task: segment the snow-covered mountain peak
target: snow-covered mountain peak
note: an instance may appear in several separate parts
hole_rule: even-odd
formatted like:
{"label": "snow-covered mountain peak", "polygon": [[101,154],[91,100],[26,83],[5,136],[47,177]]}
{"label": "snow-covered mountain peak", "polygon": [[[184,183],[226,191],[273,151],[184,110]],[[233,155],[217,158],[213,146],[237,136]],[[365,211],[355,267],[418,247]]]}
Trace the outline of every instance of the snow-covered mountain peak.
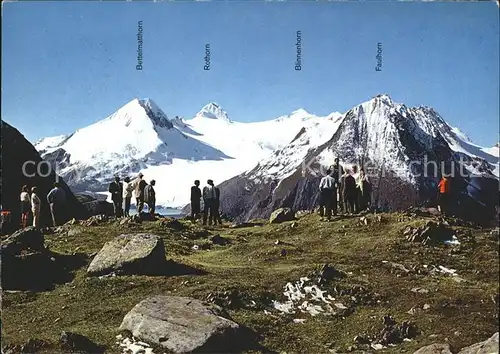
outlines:
{"label": "snow-covered mountain peak", "polygon": [[216,103],[214,102],[210,102],[201,109],[196,115],[196,117],[202,117],[211,119],[215,119],[223,121],[230,123],[232,122],[229,117],[227,113]]}
{"label": "snow-covered mountain peak", "polygon": [[305,117],[314,116],[308,112],[304,109],[303,108],[299,108],[291,113],[290,116],[298,116]]}

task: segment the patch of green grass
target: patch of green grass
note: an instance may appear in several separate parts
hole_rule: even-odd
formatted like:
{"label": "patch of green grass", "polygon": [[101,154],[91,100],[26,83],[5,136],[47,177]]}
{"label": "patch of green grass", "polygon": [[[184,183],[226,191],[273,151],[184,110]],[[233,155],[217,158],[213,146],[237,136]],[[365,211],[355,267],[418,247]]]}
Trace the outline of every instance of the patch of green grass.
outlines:
{"label": "patch of green grass", "polygon": [[[427,247],[417,243],[408,243],[401,234],[405,227],[422,225],[428,220],[420,217],[409,219],[400,214],[383,214],[381,222],[373,220],[367,225],[360,223],[359,217],[341,218],[324,223],[315,214],[301,217],[292,228],[292,222],[236,229],[213,227],[208,229],[183,221],[184,228],[179,231],[168,229],[155,222],[147,222],[135,227],[121,226],[116,223],[86,228],[73,225],[71,237],[66,232],[46,236],[46,246],[52,251],[68,255],[84,253],[90,262],[92,254],[99,251],[105,242],[125,233],[152,233],[162,236],[168,259],[206,271],[205,275],[153,276],[124,276],[99,279],[86,277],[87,264],[76,271],[73,282],[57,286],[52,291],[36,293],[22,292],[3,292],[2,344],[23,344],[31,338],[43,339],[53,345],[46,352],[58,352],[57,343],[61,330],[77,332],[106,347],[108,353],[120,353],[115,340],[121,320],[131,308],[146,297],[159,294],[189,296],[205,300],[212,295],[236,292],[236,297],[257,303],[258,307],[228,305],[226,309],[234,320],[256,331],[260,336],[260,344],[271,350],[290,353],[327,353],[334,348],[344,350],[353,344],[354,336],[362,334],[375,336],[383,329],[382,316],[391,314],[398,323],[411,320],[421,332],[414,340],[382,351],[388,353],[410,352],[433,342],[443,342],[446,337],[453,348],[459,348],[490,337],[498,329],[498,308],[490,297],[498,295],[498,242],[488,239],[487,230],[456,228],[458,232],[471,232],[477,242],[453,253],[451,246]],[[334,280],[324,286],[329,294],[340,289],[347,291],[363,287],[353,313],[345,317],[302,314],[284,316],[269,308],[271,298],[284,301],[283,288],[288,281],[297,281],[300,277],[313,275],[325,262],[348,274],[345,278]],[[423,269],[423,265],[441,265],[454,269],[467,282],[457,283],[450,276],[409,273],[393,268],[383,261],[399,263],[408,268]],[[227,246],[214,245],[210,249],[194,251],[191,247],[210,243],[209,236],[217,233],[231,241]],[[427,289],[428,293],[415,293],[410,290],[416,287]],[[349,302],[351,295],[341,295],[338,301]],[[407,312],[413,307],[420,308],[413,316]],[[305,323],[294,323],[293,318],[305,318]],[[428,310],[421,309],[425,303],[431,306]],[[266,308],[272,315],[264,314]],[[438,338],[428,338],[435,333]]]}

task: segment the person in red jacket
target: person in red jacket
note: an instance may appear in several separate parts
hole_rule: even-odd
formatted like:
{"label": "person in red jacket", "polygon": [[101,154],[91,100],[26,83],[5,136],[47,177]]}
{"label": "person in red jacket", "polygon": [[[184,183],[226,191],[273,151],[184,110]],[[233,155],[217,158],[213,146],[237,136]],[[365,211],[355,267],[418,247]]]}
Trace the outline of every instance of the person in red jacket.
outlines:
{"label": "person in red jacket", "polygon": [[438,185],[438,209],[441,213],[445,214],[447,213],[450,200],[450,186],[449,179],[445,176],[443,175]]}

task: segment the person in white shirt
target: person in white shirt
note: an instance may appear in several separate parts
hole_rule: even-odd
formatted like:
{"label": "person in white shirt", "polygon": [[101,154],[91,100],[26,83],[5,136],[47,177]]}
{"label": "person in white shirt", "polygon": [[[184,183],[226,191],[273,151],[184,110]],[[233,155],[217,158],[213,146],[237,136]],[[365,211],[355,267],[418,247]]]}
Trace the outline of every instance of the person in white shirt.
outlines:
{"label": "person in white shirt", "polygon": [[22,228],[26,228],[28,226],[28,222],[29,216],[31,209],[31,201],[29,193],[29,189],[27,185],[23,185],[20,197],[21,205],[21,226]]}
{"label": "person in white shirt", "polygon": [[123,190],[124,210],[124,216],[126,216],[127,217],[131,215],[129,213],[131,205],[132,193],[134,191],[135,187],[134,183],[130,181],[130,177],[125,177],[124,181],[123,182]]}
{"label": "person in white shirt", "polygon": [[326,216],[327,221],[331,219],[332,208],[334,201],[336,205],[336,188],[337,182],[331,175],[332,170],[327,170],[325,175],[321,180],[319,186],[320,193],[319,202],[320,208],[319,212],[321,217]]}
{"label": "person in white shirt", "polygon": [[356,196],[354,199],[354,213],[358,214],[361,210],[360,209],[360,202],[359,204],[361,192],[359,188],[359,183],[358,185],[359,177],[358,166],[354,165],[352,167],[352,176],[356,182]]}
{"label": "person in white shirt", "polygon": [[37,187],[32,187],[31,192],[32,192],[31,199],[31,207],[33,215],[33,226],[37,228],[41,227],[40,226],[40,215],[41,201],[37,194]]}
{"label": "person in white shirt", "polygon": [[207,182],[208,185],[203,188],[203,193],[202,193],[204,204],[203,221],[203,225],[207,225],[207,219],[210,212],[209,225],[213,224],[212,223],[212,221],[214,213],[214,204],[216,199],[216,195],[214,186],[213,182],[210,178]]}

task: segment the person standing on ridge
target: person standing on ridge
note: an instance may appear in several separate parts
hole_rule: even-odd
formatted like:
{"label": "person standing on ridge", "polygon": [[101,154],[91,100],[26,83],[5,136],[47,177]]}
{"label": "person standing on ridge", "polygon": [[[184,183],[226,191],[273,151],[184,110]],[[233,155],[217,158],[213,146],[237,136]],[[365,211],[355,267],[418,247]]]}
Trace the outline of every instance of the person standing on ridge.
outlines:
{"label": "person standing on ridge", "polygon": [[219,188],[214,186],[215,197],[212,212],[213,210],[213,215],[212,217],[212,213],[210,217],[213,218],[214,225],[218,224],[222,226],[222,221],[221,219],[219,210],[220,206],[220,190]]}
{"label": "person standing on ridge", "polygon": [[353,213],[357,214],[358,213],[360,212],[360,207],[359,203],[361,191],[358,187],[357,182],[359,178],[358,166],[353,164],[352,169],[352,176],[354,179],[355,183],[355,187],[354,192],[355,196],[353,196],[354,208]]}
{"label": "person standing on ridge", "polygon": [[336,183],[335,179],[331,175],[332,171],[327,169],[326,174],[321,180],[319,185],[320,195],[320,216],[323,217],[324,215],[329,222],[331,218],[332,205],[335,199],[333,194],[336,193],[336,186],[335,188]]}
{"label": "person standing on ridge", "polygon": [[137,212],[139,215],[142,211],[144,207],[144,190],[147,184],[143,179],[144,174],[140,173],[139,174],[135,181],[134,180],[135,188],[135,192],[136,202]]}
{"label": "person standing on ridge", "polygon": [[442,175],[442,177],[438,185],[438,209],[442,214],[446,214],[448,211],[450,199],[450,186],[448,177],[444,175]]}
{"label": "person standing on ridge", "polygon": [[22,228],[26,228],[28,226],[28,222],[29,216],[31,209],[31,201],[29,193],[29,189],[27,185],[23,185],[20,196],[21,206],[21,226]]}
{"label": "person standing on ridge", "polygon": [[356,184],[357,184],[359,200],[358,201],[359,211],[362,211],[368,208],[371,201],[371,184],[368,178],[365,174],[364,169],[360,169],[360,172]]}
{"label": "person standing on ridge", "polygon": [[340,164],[339,158],[337,156],[334,161],[335,161],[331,169],[332,171],[332,176],[336,183],[337,183],[336,194],[338,191],[338,198],[335,194],[336,202],[334,206],[334,215],[338,214],[337,213],[337,203],[339,207],[340,205],[340,209],[342,212],[344,201],[343,203],[341,190],[342,188],[342,177],[344,174],[344,169]]}
{"label": "person standing on ridge", "polygon": [[130,214],[130,210],[132,194],[134,187],[133,183],[130,182],[130,178],[128,176],[124,178],[123,187],[123,194],[122,194],[124,202],[124,216],[129,218]]}
{"label": "person standing on ridge", "polygon": [[39,197],[38,196],[38,190],[36,186],[33,186],[31,190],[32,193],[31,198],[31,208],[33,215],[33,225],[36,229],[40,227],[40,219],[41,201]]}
{"label": "person standing on ridge", "polygon": [[108,190],[111,194],[111,198],[113,203],[114,209],[114,214],[117,218],[122,216],[123,214],[122,203],[123,205],[123,185],[120,181],[120,177],[116,176],[114,181],[110,183]]}
{"label": "person standing on ridge", "polygon": [[342,193],[344,204],[345,214],[353,214],[355,210],[356,188],[356,183],[354,177],[350,173],[349,169],[345,169],[345,173],[342,177]]}
{"label": "person standing on ridge", "polygon": [[200,188],[199,187],[200,183],[199,179],[194,181],[194,186],[191,187],[191,218],[193,222],[198,218],[200,213],[201,213],[200,202],[201,196],[202,196]]}
{"label": "person standing on ridge", "polygon": [[154,217],[155,213],[156,195],[154,188],[153,188],[155,184],[155,180],[151,180],[149,185],[146,185],[144,189],[144,200],[145,202],[148,206],[149,213]]}
{"label": "person standing on ridge", "polygon": [[56,182],[53,189],[48,193],[47,198],[48,204],[49,202],[54,227],[55,227],[62,223],[64,218],[63,216],[64,212],[64,208],[66,201],[66,194],[64,190],[63,190],[58,182]]}
{"label": "person standing on ridge", "polygon": [[210,178],[207,182],[208,185],[203,188],[204,211],[203,214],[203,225],[206,225],[209,214],[210,213],[209,224],[210,226],[212,221],[213,215],[214,210],[213,212],[214,203],[216,195],[215,194],[215,190],[213,184],[213,182]]}

